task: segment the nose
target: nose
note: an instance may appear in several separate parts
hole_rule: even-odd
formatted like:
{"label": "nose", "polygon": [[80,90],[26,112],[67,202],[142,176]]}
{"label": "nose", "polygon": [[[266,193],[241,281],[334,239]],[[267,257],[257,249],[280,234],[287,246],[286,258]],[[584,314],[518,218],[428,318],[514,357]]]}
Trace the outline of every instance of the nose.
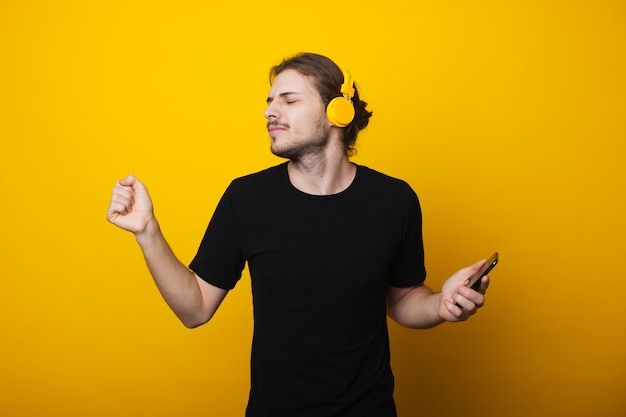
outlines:
{"label": "nose", "polygon": [[269,120],[273,117],[274,119],[278,118],[278,113],[277,106],[272,100],[268,101],[267,106],[264,112],[264,117]]}

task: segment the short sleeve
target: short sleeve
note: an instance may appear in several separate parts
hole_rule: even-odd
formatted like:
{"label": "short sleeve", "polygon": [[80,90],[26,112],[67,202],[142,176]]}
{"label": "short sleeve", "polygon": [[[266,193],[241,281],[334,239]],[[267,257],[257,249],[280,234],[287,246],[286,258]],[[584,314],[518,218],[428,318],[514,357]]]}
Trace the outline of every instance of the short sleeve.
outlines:
{"label": "short sleeve", "polygon": [[405,213],[402,224],[403,229],[398,250],[390,272],[390,285],[403,288],[418,285],[424,282],[426,275],[426,271],[424,261],[424,250],[422,232],[422,219],[420,203],[416,194],[407,184],[408,192],[406,200]]}
{"label": "short sleeve", "polygon": [[245,262],[242,252],[240,241],[240,234],[238,230],[236,201],[235,196],[236,192],[232,182],[219,202],[206,230],[196,255],[189,266],[200,278],[213,285],[223,289],[229,290],[233,288],[241,277]]}

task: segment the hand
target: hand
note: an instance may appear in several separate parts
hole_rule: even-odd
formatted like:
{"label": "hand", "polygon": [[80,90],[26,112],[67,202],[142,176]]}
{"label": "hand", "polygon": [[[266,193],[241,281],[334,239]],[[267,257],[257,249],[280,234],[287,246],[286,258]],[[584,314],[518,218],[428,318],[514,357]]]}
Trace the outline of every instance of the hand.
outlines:
{"label": "hand", "polygon": [[479,291],[474,291],[466,285],[470,277],[480,269],[485,264],[486,260],[482,260],[471,266],[461,269],[447,280],[444,284],[440,295],[439,314],[442,319],[448,321],[461,321],[466,320],[472,315],[476,313],[477,309],[484,305],[484,295],[489,284],[489,277],[483,277],[480,286]]}
{"label": "hand", "polygon": [[113,189],[110,204],[107,213],[107,220],[121,228],[136,234],[143,232],[154,218],[152,201],[145,186],[138,179],[131,175],[119,181]]}

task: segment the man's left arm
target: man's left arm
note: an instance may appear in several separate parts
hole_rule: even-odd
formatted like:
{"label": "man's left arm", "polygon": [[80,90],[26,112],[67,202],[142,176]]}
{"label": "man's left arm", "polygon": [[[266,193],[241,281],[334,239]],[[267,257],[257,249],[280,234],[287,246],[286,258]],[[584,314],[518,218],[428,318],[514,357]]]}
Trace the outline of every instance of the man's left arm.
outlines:
{"label": "man's left arm", "polygon": [[479,291],[475,291],[465,285],[467,281],[487,260],[483,260],[471,266],[461,269],[445,281],[440,292],[436,293],[424,284],[406,288],[402,288],[390,286],[387,298],[388,314],[393,320],[406,327],[421,329],[434,327],[446,321],[454,322],[466,320],[484,305],[484,295],[489,284],[488,277],[483,277]]}

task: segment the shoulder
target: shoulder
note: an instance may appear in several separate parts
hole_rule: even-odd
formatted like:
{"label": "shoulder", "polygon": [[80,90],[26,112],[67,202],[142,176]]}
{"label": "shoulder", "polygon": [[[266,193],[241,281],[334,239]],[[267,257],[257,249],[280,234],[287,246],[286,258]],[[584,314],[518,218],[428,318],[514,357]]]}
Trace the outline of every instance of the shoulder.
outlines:
{"label": "shoulder", "polygon": [[232,181],[229,187],[229,191],[241,190],[250,191],[256,190],[260,187],[262,188],[274,185],[281,184],[286,179],[288,179],[286,163],[282,163],[282,164],[270,167],[260,171],[242,176],[237,178]]}
{"label": "shoulder", "polygon": [[410,198],[417,197],[415,192],[407,182],[401,179],[393,177],[368,167],[367,166],[357,165],[359,183],[365,187],[373,191],[400,196],[406,196]]}
{"label": "shoulder", "polygon": [[224,198],[234,203],[249,205],[250,204],[254,205],[260,201],[277,199],[283,197],[288,181],[286,162],[260,171],[242,176],[232,180],[224,194]]}
{"label": "shoulder", "polygon": [[261,183],[267,181],[279,180],[287,175],[287,169],[286,167],[287,163],[281,163],[281,164],[267,168],[257,172],[248,174],[237,178],[231,182],[234,183],[244,185],[256,184]]}

